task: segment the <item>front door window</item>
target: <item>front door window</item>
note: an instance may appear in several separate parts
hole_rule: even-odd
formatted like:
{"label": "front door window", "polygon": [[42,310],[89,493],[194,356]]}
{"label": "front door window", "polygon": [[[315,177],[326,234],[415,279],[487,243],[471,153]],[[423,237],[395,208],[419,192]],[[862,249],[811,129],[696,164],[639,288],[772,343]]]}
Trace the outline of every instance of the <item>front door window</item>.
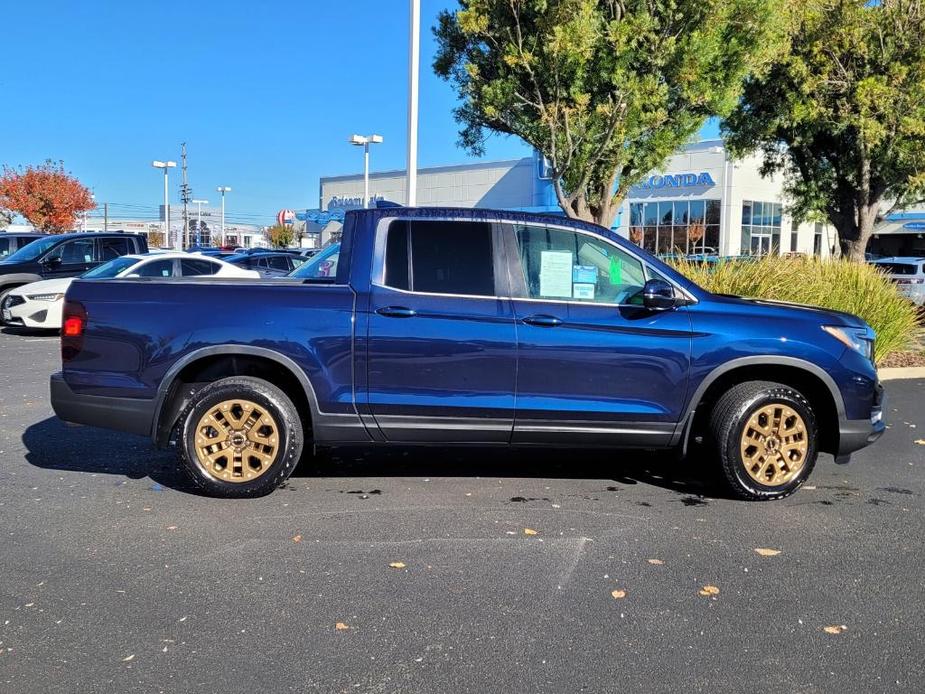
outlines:
{"label": "front door window", "polygon": [[516,228],[517,245],[528,296],[533,299],[562,300],[593,303],[623,304],[640,291],[646,282],[642,262],[618,248],[592,236],[564,230],[538,226],[522,226]]}

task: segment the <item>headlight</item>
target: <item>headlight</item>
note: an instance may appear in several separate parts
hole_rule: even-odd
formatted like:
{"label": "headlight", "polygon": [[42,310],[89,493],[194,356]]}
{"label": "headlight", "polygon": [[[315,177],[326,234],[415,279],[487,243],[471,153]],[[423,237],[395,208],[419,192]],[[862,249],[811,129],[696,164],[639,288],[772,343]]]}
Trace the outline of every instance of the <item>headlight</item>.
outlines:
{"label": "headlight", "polygon": [[868,359],[872,361],[874,356],[874,334],[872,330],[868,328],[855,328],[839,326],[822,326],[823,330],[834,337],[848,347],[860,353]]}
{"label": "headlight", "polygon": [[50,293],[46,294],[29,295],[27,298],[31,300],[40,301],[56,301],[62,299],[64,295],[63,293]]}

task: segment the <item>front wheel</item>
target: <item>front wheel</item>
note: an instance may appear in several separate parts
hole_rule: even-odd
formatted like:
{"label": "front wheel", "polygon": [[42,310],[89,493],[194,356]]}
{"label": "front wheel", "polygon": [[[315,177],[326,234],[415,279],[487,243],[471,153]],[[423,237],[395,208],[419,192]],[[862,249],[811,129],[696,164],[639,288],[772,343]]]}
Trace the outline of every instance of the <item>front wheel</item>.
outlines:
{"label": "front wheel", "polygon": [[818,431],[815,416],[810,403],[798,390],[779,383],[756,381],[736,385],[720,398],[713,410],[711,418],[711,433],[725,480],[731,492],[740,498],[752,500],[766,500],[783,498],[795,492],[807,479],[816,462]]}
{"label": "front wheel", "polygon": [[210,495],[229,498],[255,497],[270,493],[291,475],[301,456],[303,445],[303,430],[299,414],[289,397],[277,387],[261,379],[246,377],[230,377],[212,383],[199,390],[180,416],[181,433],[178,438],[183,466],[198,486]]}

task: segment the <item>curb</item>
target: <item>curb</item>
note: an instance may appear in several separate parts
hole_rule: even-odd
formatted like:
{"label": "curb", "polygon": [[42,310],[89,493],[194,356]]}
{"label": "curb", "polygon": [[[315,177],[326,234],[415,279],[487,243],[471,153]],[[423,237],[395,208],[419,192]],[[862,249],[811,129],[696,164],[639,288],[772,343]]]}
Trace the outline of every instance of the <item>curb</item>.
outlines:
{"label": "curb", "polygon": [[893,368],[883,368],[878,370],[879,379],[882,381],[908,379],[925,379],[925,367],[897,367]]}

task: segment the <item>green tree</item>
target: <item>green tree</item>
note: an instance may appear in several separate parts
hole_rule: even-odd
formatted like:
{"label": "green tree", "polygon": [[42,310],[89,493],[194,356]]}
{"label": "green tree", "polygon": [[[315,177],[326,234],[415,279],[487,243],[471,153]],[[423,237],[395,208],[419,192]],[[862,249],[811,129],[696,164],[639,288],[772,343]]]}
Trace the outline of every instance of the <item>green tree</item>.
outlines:
{"label": "green tree", "polygon": [[267,229],[267,238],[271,245],[278,248],[284,248],[289,246],[294,242],[295,234],[292,225],[281,224],[277,224]]}
{"label": "green tree", "polygon": [[434,62],[435,73],[454,84],[462,104],[454,112],[461,125],[460,144],[479,155],[489,133],[515,134],[549,159],[557,200],[567,215],[610,226],[630,188],[687,142],[710,116],[727,114],[736,105],[745,76],[766,66],[785,45],[784,0],[459,0],[460,10],[442,12],[434,30],[439,46]]}
{"label": "green tree", "polygon": [[825,215],[838,231],[842,255],[861,262],[877,218],[891,210],[919,202],[925,194],[925,4],[919,0],[808,0],[794,17],[791,52],[768,72],[747,81],[741,104],[723,125],[732,149],[740,154],[756,150],[762,152],[764,173],[783,172],[797,218]]}

